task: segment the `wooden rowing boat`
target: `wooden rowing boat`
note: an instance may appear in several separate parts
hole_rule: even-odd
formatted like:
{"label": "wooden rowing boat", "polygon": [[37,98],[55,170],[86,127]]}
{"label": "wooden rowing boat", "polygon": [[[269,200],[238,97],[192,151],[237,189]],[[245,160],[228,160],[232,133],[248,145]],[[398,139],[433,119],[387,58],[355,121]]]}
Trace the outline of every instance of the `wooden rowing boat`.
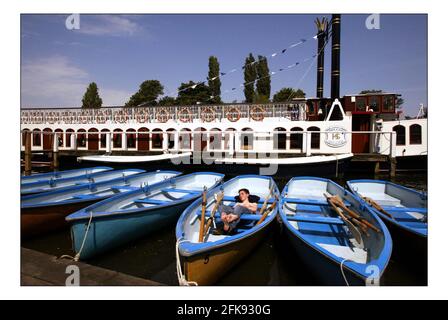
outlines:
{"label": "wooden rowing boat", "polygon": [[[235,200],[234,196],[238,194],[238,190],[242,188],[248,188],[251,194],[260,197],[259,204],[259,211],[255,214],[243,214],[234,234],[228,235],[216,235],[206,232],[200,242],[202,206],[203,201],[199,199],[186,209],[179,219],[176,228],[176,234],[178,245],[178,274],[180,284],[193,283],[199,285],[212,285],[241,260],[250,253],[257,244],[264,238],[276,216],[278,210],[276,204],[279,192],[274,180],[270,177],[255,175],[244,175],[233,178],[220,187],[209,191],[206,196],[204,213],[208,219],[212,216],[219,200],[214,199],[224,193],[223,204],[228,205],[235,205]],[[221,213],[217,212],[214,217],[215,222],[219,222]],[[261,211],[265,207],[263,222]]]}
{"label": "wooden rowing boat", "polygon": [[358,201],[363,204],[372,212],[380,216],[390,231],[394,242],[394,257],[408,260],[412,260],[412,264],[417,270],[425,267],[427,263],[427,247],[428,225],[427,202],[427,196],[424,192],[420,192],[388,181],[374,180],[363,179],[365,180],[352,180],[347,182],[347,186],[355,195]]}
{"label": "wooden rowing boat", "polygon": [[143,170],[135,169],[129,169],[125,170],[110,170],[100,171],[92,173],[85,173],[85,174],[72,177],[59,178],[55,179],[51,178],[28,183],[21,183],[21,195],[28,195],[51,191],[57,190],[82,184],[88,184],[105,181],[136,174],[143,172]]}
{"label": "wooden rowing boat", "polygon": [[151,186],[145,186],[136,190],[110,198],[94,204],[70,215],[65,219],[70,223],[74,250],[80,259],[87,259],[147,235],[154,231],[176,222],[183,210],[202,194],[204,188],[213,188],[221,183],[224,175],[210,172],[199,172],[172,178]]}
{"label": "wooden rowing boat", "polygon": [[133,190],[138,189],[142,186],[151,185],[180,174],[180,172],[172,171],[157,171],[144,174],[144,170],[134,169],[125,169],[120,171],[133,172],[137,174],[120,176],[116,179],[64,188],[59,190],[21,197],[21,234],[23,238],[39,235],[62,228],[67,226],[65,219],[66,216],[81,209],[101,200],[109,198],[115,195]]}
{"label": "wooden rowing boat", "polygon": [[[358,202],[355,196],[331,180],[312,177],[295,177],[290,180],[282,192],[280,206],[280,215],[284,230],[301,259],[323,284],[330,285],[378,285],[388,264],[392,250],[392,242],[389,232],[383,222]],[[339,199],[339,203],[335,203],[336,199]]]}
{"label": "wooden rowing boat", "polygon": [[61,171],[56,171],[43,173],[35,174],[28,176],[21,176],[21,184],[25,184],[29,183],[36,182],[43,180],[51,180],[51,179],[55,180],[65,178],[70,178],[84,175],[113,170],[113,168],[104,166],[93,167],[76,169]]}

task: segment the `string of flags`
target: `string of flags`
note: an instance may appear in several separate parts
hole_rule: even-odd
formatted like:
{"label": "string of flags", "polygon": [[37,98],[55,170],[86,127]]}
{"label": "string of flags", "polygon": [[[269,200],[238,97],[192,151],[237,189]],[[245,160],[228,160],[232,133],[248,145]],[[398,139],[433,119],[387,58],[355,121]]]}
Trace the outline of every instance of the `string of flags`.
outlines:
{"label": "string of flags", "polygon": [[[254,84],[257,81],[277,74],[277,73],[289,70],[305,63],[311,60],[315,61],[315,60],[318,56],[325,48],[333,32],[329,32],[329,36],[326,40],[323,46],[320,51],[316,54],[314,54],[310,57],[304,59],[300,61],[294,63],[282,68],[280,68],[276,71],[272,71],[266,76],[259,78],[258,78],[254,81],[249,82],[240,84],[238,87],[234,87],[230,89],[228,89],[222,92],[223,93],[229,93],[239,88],[243,88],[248,85]],[[305,78],[311,68],[312,64],[310,64],[310,66],[301,79],[300,82]],[[212,100],[215,96],[209,96]],[[289,100],[290,96],[288,99]]]}
{"label": "string of flags", "polygon": [[[238,71],[239,70],[243,71],[248,67],[256,64],[261,60],[256,60],[252,62],[244,65],[240,68],[234,68],[226,72],[220,72],[220,74],[212,78],[208,78],[204,80],[182,89],[174,91],[169,95],[171,96],[175,95],[180,92],[185,91],[191,89],[195,89],[198,85],[205,84],[208,80],[212,81],[223,77]],[[288,50],[299,46],[311,40],[317,40],[317,35],[309,38],[304,38],[299,41],[292,44],[283,49],[277,51],[263,58],[265,59],[272,59],[280,55],[285,54]],[[293,67],[299,63],[288,66],[285,69]],[[277,72],[283,71],[282,69]]]}

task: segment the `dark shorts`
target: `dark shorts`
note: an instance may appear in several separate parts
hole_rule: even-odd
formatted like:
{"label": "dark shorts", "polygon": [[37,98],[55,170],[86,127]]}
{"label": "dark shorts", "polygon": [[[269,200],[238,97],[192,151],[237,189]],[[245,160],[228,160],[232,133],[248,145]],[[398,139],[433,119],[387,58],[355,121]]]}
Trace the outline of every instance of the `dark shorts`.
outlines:
{"label": "dark shorts", "polygon": [[[252,214],[252,212],[248,209],[242,206],[236,206],[236,207],[224,205],[220,205],[219,210],[222,214],[226,215],[231,214],[237,215],[239,218],[242,214]],[[229,224],[230,228],[229,231],[233,230],[237,225],[240,221],[240,220],[238,217],[238,219]]]}

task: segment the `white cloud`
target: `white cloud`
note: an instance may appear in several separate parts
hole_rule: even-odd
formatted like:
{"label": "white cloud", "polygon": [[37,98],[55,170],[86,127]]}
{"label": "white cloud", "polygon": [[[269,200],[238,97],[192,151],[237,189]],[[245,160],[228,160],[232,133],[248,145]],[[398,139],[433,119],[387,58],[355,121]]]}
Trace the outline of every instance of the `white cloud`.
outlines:
{"label": "white cloud", "polygon": [[[81,100],[88,84],[92,81],[89,75],[86,71],[71,63],[66,57],[60,56],[53,56],[53,57],[24,62],[22,67],[21,82],[21,101],[22,107],[77,107],[81,105]],[[97,83],[100,89],[100,95],[103,100],[103,105],[121,105],[125,103],[131,94],[122,90],[118,90],[107,88],[103,88],[100,83]]]}
{"label": "white cloud", "polygon": [[132,36],[141,31],[141,27],[134,21],[128,17],[117,15],[104,15],[92,16],[80,15],[80,29],[74,31],[84,34],[88,35],[101,36]]}

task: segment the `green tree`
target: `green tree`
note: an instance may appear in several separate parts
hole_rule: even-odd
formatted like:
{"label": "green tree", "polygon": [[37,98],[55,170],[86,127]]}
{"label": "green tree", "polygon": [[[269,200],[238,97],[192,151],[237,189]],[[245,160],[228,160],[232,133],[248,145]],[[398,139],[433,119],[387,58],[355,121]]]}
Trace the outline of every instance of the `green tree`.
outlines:
{"label": "green tree", "polygon": [[159,96],[163,94],[163,90],[164,88],[158,80],[147,80],[142,82],[139,88],[139,91],[132,95],[129,100],[125,105],[127,107],[148,106],[148,105],[152,106],[157,105],[157,100]]}
{"label": "green tree", "polygon": [[255,59],[252,54],[251,52],[248,57],[247,57],[245,61],[244,78],[245,85],[244,89],[245,101],[248,103],[253,103],[254,101],[255,92],[254,87],[254,83],[257,77],[256,65],[255,64]]}
{"label": "green tree", "polygon": [[[362,94],[368,94],[383,93],[383,90],[370,89],[368,90],[363,90],[359,93]],[[395,103],[396,109],[401,109],[402,105],[403,105],[404,101],[402,98],[397,96],[396,99]]]}
{"label": "green tree", "polygon": [[221,104],[222,102],[220,95],[221,95],[221,82],[219,77],[220,75],[220,66],[217,57],[213,56],[210,56],[209,59],[208,85],[209,86],[212,98],[210,100],[211,103],[217,104]]}
{"label": "green tree", "polygon": [[196,83],[192,81],[187,82],[189,83],[182,83],[178,89],[179,91],[178,95],[177,100],[178,105],[195,105],[199,102],[200,103],[210,103],[211,92],[209,87],[203,83]]}
{"label": "green tree", "polygon": [[270,99],[271,83],[270,77],[270,73],[267,60],[266,57],[258,55],[258,61],[256,65],[257,75],[257,79],[256,88],[257,96],[263,99]]}
{"label": "green tree", "polygon": [[306,95],[304,91],[300,89],[295,90],[292,88],[283,88],[277,92],[273,97],[273,102],[286,102],[291,100],[294,98],[305,98]]}
{"label": "green tree", "polygon": [[82,100],[82,108],[100,108],[102,105],[102,100],[99,95],[98,90],[97,83],[93,82],[88,85],[88,86]]}
{"label": "green tree", "polygon": [[176,98],[168,96],[165,96],[158,101],[158,105],[163,106],[172,106],[177,105],[177,103]]}

